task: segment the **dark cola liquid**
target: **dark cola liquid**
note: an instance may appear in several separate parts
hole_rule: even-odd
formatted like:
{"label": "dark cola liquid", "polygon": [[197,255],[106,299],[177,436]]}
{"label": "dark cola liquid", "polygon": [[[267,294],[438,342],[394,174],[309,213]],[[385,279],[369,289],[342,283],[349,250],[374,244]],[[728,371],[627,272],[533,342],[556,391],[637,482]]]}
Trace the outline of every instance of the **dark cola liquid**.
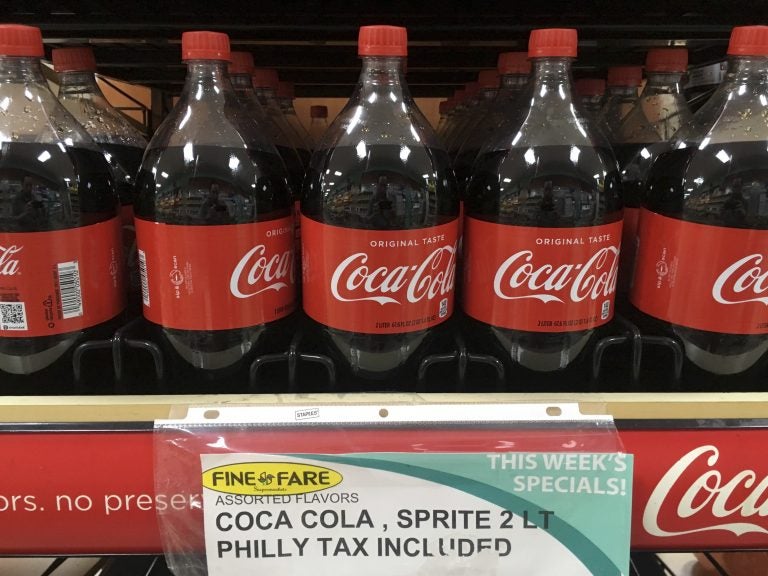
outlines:
{"label": "dark cola liquid", "polygon": [[[285,217],[291,213],[292,199],[284,174],[283,162],[277,155],[247,149],[210,146],[189,146],[148,150],[137,180],[135,214],[142,219],[180,226],[236,225]],[[264,325],[228,330],[202,331],[188,331],[161,327],[162,333],[186,362],[194,367],[209,370],[223,369],[236,364],[252,350],[264,329]],[[220,246],[218,250],[226,250],[227,246]]]}
{"label": "dark cola liquid", "polygon": [[622,296],[622,306],[626,305],[626,299],[631,283],[637,247],[637,211],[641,207],[647,178],[657,157],[670,149],[670,144],[666,142],[656,142],[644,144],[617,144],[613,148],[619,166],[622,184],[622,195],[625,212],[625,227],[623,233],[617,290]]}
{"label": "dark cola liquid", "polygon": [[[371,145],[366,147],[342,147],[316,153],[324,157],[324,164],[313,166],[307,176],[301,214],[326,224],[340,227],[374,230],[400,230],[432,227],[454,220],[458,215],[458,194],[446,151],[416,147],[408,148],[392,145]],[[426,341],[430,330],[424,330],[392,335],[354,333],[323,326],[322,330],[346,366],[356,375],[385,378],[392,375],[392,371],[403,366]]]}
{"label": "dark cola liquid", "polygon": [[117,192],[121,205],[132,205],[134,200],[136,179],[140,168],[142,159],[144,152],[143,148],[118,144],[104,143],[99,143],[99,146],[105,151],[105,156],[114,175],[115,188]]}
{"label": "dark cola liquid", "polygon": [[[483,155],[476,162],[474,174],[468,186],[465,208],[467,215],[491,222],[516,226],[563,228],[597,226],[621,219],[620,181],[613,156],[609,150],[596,148],[578,147],[578,155],[572,146],[547,146],[534,148],[518,148],[494,151]],[[514,361],[533,370],[544,372],[564,368],[570,364],[586,346],[593,330],[556,333],[546,333],[511,330],[491,326],[490,330],[499,344],[509,353]],[[601,188],[595,175],[600,176],[604,183]]]}
{"label": "dark cola liquid", "polygon": [[[116,190],[121,206],[132,206],[134,202],[135,186],[143,155],[145,149],[131,146],[107,143],[99,143],[112,172]],[[127,272],[126,276],[131,310],[136,311],[140,310],[141,294],[141,287],[133,223],[123,218],[123,256],[126,264]]]}
{"label": "dark cola liquid", "polygon": [[[768,165],[764,142],[711,144],[701,150],[695,145],[667,152],[658,158],[648,178],[645,205],[650,210],[669,217],[712,226],[767,230],[768,226]],[[768,337],[760,335],[721,334],[672,325],[673,332],[683,340],[687,357],[696,365],[713,374],[733,374],[745,371],[763,358],[768,350]]]}
{"label": "dark cola liquid", "polygon": [[[111,219],[115,216],[117,207],[110,172],[102,154],[98,151],[52,144],[5,143],[0,146],[0,232],[44,232],[82,227]],[[0,371],[25,374],[33,373],[49,366],[71,348],[73,344],[87,332],[98,332],[99,326],[86,331],[31,338],[0,338]],[[0,300],[15,299],[14,295],[3,294],[0,286]]]}
{"label": "dark cola liquid", "polygon": [[295,149],[286,146],[276,145],[277,152],[285,167],[288,174],[288,178],[293,196],[297,201],[300,197],[305,173],[304,166],[298,153]]}

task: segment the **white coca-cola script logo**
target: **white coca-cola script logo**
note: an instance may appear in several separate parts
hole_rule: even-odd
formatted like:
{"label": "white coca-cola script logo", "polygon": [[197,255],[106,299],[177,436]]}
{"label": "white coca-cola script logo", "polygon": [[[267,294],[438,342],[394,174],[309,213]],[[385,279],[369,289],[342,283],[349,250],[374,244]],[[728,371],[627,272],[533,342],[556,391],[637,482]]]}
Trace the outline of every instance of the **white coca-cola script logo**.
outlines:
{"label": "white coca-cola script logo", "polygon": [[[768,476],[759,477],[755,471],[747,469],[734,474],[730,479],[724,477],[722,473],[714,468],[718,461],[721,452],[715,446],[707,445],[693,450],[678,460],[661,479],[651,495],[643,515],[643,527],[652,536],[667,537],[721,530],[731,532],[737,536],[752,532],[768,534],[767,526],[737,520],[756,517],[764,519],[768,514]],[[680,519],[705,518],[709,523],[684,530],[666,530],[659,525],[665,509],[668,516],[674,509]],[[679,493],[678,483],[683,481],[687,473],[690,479],[691,471],[703,464],[707,467],[690,484],[675,507],[675,503],[669,500],[674,488]],[[749,489],[748,495],[738,501],[734,501],[734,493],[740,489]],[[731,517],[730,521],[719,521]]]}
{"label": "white coca-cola script logo", "polygon": [[[289,286],[288,282],[293,283],[293,253],[291,249],[281,253],[268,255],[266,247],[261,244],[254,247],[242,257],[234,269],[230,278],[230,291],[236,298],[248,298],[270,290],[278,291]],[[241,283],[252,288],[246,292],[241,291]]]}
{"label": "white coca-cola script logo", "polygon": [[[737,261],[723,271],[712,286],[712,297],[721,304],[739,304],[749,302],[758,302],[768,305],[768,270],[764,270],[759,266],[763,260],[763,256],[759,254],[752,254]],[[744,294],[742,299],[730,299],[724,295],[724,288],[726,293],[732,292],[736,296]]]}
{"label": "white coca-cola script logo", "polygon": [[556,265],[534,263],[534,253],[529,250],[520,251],[507,258],[498,269],[494,278],[494,292],[498,297],[506,300],[535,299],[545,303],[552,302],[564,303],[563,298],[568,298],[573,302],[580,302],[588,298],[592,300],[608,296],[615,292],[618,271],[619,247],[609,246],[600,249],[592,255],[586,263],[572,263]]}
{"label": "white coca-cola script logo", "polygon": [[388,303],[402,304],[404,299],[413,304],[425,298],[430,300],[439,295],[444,295],[453,289],[455,276],[456,254],[456,247],[447,245],[435,249],[420,264],[395,266],[395,267],[368,265],[369,255],[364,252],[355,253],[343,260],[334,271],[331,281],[331,290],[335,299],[344,302],[373,301],[383,305]]}
{"label": "white coca-cola script logo", "polygon": [[0,275],[12,276],[18,273],[20,266],[20,260],[12,257],[19,253],[24,248],[14,245],[12,245],[8,247],[0,246]]}

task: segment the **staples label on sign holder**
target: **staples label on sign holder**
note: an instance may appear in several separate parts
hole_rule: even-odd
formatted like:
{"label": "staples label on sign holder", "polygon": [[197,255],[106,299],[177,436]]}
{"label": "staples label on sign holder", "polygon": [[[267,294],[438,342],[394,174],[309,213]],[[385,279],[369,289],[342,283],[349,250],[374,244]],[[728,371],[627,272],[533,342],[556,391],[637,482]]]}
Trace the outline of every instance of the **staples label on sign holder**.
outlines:
{"label": "staples label on sign holder", "polygon": [[[183,571],[193,566],[213,576],[227,576],[254,570],[289,576],[310,573],[423,576],[451,573],[490,575],[521,573],[532,576],[556,573],[610,576],[628,575],[633,458],[622,450],[610,417],[583,417],[573,405],[547,409],[542,405],[394,405],[386,408],[370,405],[271,406],[191,409],[187,418],[158,424],[156,438],[156,485],[202,493],[202,515],[166,512],[158,516],[168,563]],[[488,426],[493,427],[494,442],[488,443]]]}

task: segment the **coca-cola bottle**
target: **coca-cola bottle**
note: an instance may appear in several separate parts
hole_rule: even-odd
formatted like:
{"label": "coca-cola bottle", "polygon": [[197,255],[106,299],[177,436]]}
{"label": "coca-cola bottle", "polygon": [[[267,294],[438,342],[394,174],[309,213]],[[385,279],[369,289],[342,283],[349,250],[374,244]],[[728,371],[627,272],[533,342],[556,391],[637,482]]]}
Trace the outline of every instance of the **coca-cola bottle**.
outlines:
{"label": "coca-cola bottle", "polygon": [[359,82],[350,100],[331,125],[321,148],[313,154],[302,201],[302,234],[304,273],[304,310],[319,326],[340,362],[357,376],[390,379],[427,341],[434,329],[452,316],[457,235],[458,193],[446,152],[410,95],[403,72],[407,49],[407,29],[393,26],[367,26],[360,28],[358,52],[364,62]]}
{"label": "coca-cola bottle", "polygon": [[638,89],[642,82],[642,66],[617,66],[608,69],[606,84],[608,94],[604,105],[599,114],[598,119],[609,140],[612,144],[617,141],[618,131],[623,120],[635,105],[638,99]]}
{"label": "coca-cola bottle", "polygon": [[734,27],[730,38],[728,68],[725,79],[711,99],[679,133],[669,151],[659,156],[648,176],[639,227],[639,248],[630,301],[640,310],[669,328],[684,344],[686,357],[694,365],[714,375],[734,375],[756,366],[768,350],[768,273],[764,262],[768,225],[768,154],[765,143],[768,138],[768,26]]}
{"label": "coca-cola bottle", "polygon": [[494,105],[499,89],[499,73],[495,70],[482,70],[478,75],[479,95],[479,101],[472,113],[474,120],[468,124],[463,136],[463,140],[459,145],[453,163],[454,169],[459,186],[462,191],[470,175],[473,163],[481,146],[489,137],[494,128],[484,122]]}
{"label": "coca-cola bottle", "polygon": [[297,149],[297,145],[290,126],[287,122],[280,108],[276,98],[276,93],[278,82],[276,70],[260,68],[253,68],[251,72],[252,84],[258,100],[268,119],[271,139],[284,163],[288,171],[289,179],[296,200],[298,200],[303,182],[306,167]]}
{"label": "coca-cola bottle", "polygon": [[64,359],[78,341],[86,337],[105,337],[111,321],[119,316],[126,305],[118,202],[107,163],[102,153],[84,129],[65,109],[50,90],[38,62],[44,54],[40,29],[32,27],[6,24],[0,26],[0,187],[0,372],[29,375],[57,365],[71,375]]}
{"label": "coca-cola bottle", "polygon": [[456,130],[463,120],[467,111],[467,92],[463,87],[454,91],[453,95],[450,99],[453,103],[443,134],[441,136],[441,141],[447,151],[453,136]]}
{"label": "coca-cola bottle", "polygon": [[455,126],[446,145],[450,158],[454,159],[466,137],[468,131],[474,128],[475,124],[478,119],[478,109],[481,103],[480,86],[479,82],[473,81],[465,85],[463,96],[463,109],[457,117]]}
{"label": "coca-cola bottle", "polygon": [[141,289],[136,249],[133,216],[134,189],[138,172],[147,141],[138,129],[124,116],[107,101],[95,78],[96,62],[91,47],[53,49],[52,54],[54,69],[59,75],[59,99],[64,106],[82,125],[102,150],[111,169],[115,186],[120,200],[123,231],[123,252],[126,262],[130,302],[138,314],[141,303]]}
{"label": "coca-cola bottle", "polygon": [[478,322],[479,334],[490,332],[514,362],[538,372],[567,368],[586,347],[595,328],[610,321],[614,313],[614,296],[621,232],[620,180],[610,146],[580,111],[571,80],[571,62],[577,53],[577,31],[572,29],[534,29],[529,40],[529,54],[533,64],[533,76],[524,96],[529,105],[517,124],[498,134],[477,160],[465,201],[464,238],[464,311]]}
{"label": "coca-cola bottle", "polygon": [[227,34],[198,31],[182,34],[182,56],[187,66],[187,76],[179,101],[151,139],[138,176],[135,207],[137,240],[142,277],[144,315],[170,345],[169,352],[178,371],[191,367],[190,374],[214,378],[241,367],[256,346],[266,327],[288,316],[295,307],[294,252],[292,202],[284,166],[272,144],[250,115],[239,103],[226,71],[230,53]]}
{"label": "coca-cola bottle", "polygon": [[520,96],[528,83],[531,67],[527,52],[507,52],[499,54],[497,69],[499,77],[499,89],[495,92],[495,96],[489,104],[485,113],[465,140],[454,162],[454,166],[458,182],[462,191],[466,186],[475,160],[480,152],[493,138],[494,133],[500,130],[506,130],[508,125],[519,120],[518,116],[524,108],[520,100]]}
{"label": "coca-cola bottle", "polygon": [[606,80],[598,78],[580,78],[575,83],[575,90],[581,104],[582,110],[588,114],[590,121],[594,122],[598,117],[603,105],[606,86]]}
{"label": "coca-cola bottle", "polygon": [[310,107],[310,122],[309,133],[314,149],[318,147],[324,135],[328,128],[328,124],[327,120],[328,114],[328,107],[321,105],[314,105]]}
{"label": "coca-cola bottle", "polygon": [[279,81],[276,95],[279,106],[284,118],[291,128],[295,136],[296,149],[302,160],[304,166],[308,165],[310,157],[310,150],[312,149],[311,138],[299,119],[293,105],[294,95],[294,83],[286,81]]}
{"label": "coca-cola bottle", "polygon": [[687,68],[688,53],[686,48],[651,49],[647,54],[645,68],[647,80],[644,90],[613,136],[612,145],[619,163],[623,189],[624,223],[618,290],[625,300],[630,287],[636,249],[637,227],[642,195],[648,173],[659,154],[669,149],[670,141],[679,128],[691,120],[692,116],[682,90],[682,80]]}

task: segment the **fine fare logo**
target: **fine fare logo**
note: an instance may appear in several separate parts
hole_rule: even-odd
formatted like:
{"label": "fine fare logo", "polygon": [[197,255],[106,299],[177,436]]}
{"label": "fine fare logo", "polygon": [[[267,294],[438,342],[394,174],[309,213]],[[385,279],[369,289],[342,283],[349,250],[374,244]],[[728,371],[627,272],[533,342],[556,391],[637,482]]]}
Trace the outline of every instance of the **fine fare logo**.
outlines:
{"label": "fine fare logo", "polygon": [[344,476],[331,469],[309,464],[286,462],[247,462],[219,466],[203,472],[202,483],[204,487],[217,492],[242,495],[270,495],[274,494],[285,495],[297,495],[321,491],[336,486],[342,482]]}

